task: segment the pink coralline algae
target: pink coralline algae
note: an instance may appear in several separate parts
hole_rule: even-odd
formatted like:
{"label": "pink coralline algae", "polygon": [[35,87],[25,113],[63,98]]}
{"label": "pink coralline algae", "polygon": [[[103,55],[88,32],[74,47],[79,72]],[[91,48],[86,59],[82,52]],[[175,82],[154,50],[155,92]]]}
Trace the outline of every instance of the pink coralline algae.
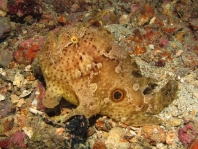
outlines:
{"label": "pink coralline algae", "polygon": [[8,148],[10,144],[10,139],[6,139],[8,138],[5,139],[0,141],[0,147],[3,148]]}
{"label": "pink coralline algae", "polygon": [[39,52],[42,45],[44,41],[44,38],[41,36],[35,36],[35,37],[28,39],[21,43],[16,51],[14,51],[13,56],[16,61],[20,64],[29,64],[33,62],[36,57],[38,52]]}
{"label": "pink coralline algae", "polygon": [[21,47],[13,53],[14,59],[20,64],[24,63],[25,64],[29,64],[33,62],[33,61],[36,57],[37,53],[40,49],[39,50],[38,45],[34,44],[36,45],[33,45],[29,47]]}
{"label": "pink coralline algae", "polygon": [[185,125],[182,129],[181,127],[178,132],[178,137],[181,142],[186,145],[191,145],[194,140],[195,140],[196,136],[195,130],[191,124],[189,124]]}
{"label": "pink coralline algae", "polygon": [[26,148],[26,146],[24,142],[25,138],[26,138],[26,134],[23,132],[17,132],[13,134],[10,138],[6,138],[6,139],[0,141],[0,147],[5,148],[15,147],[20,148],[18,147],[22,148]]}
{"label": "pink coralline algae", "polygon": [[12,3],[9,3],[8,5],[8,9],[11,16],[24,17],[28,15],[37,16],[41,15],[42,11],[40,5],[34,0],[25,0],[21,1],[16,1]]}
{"label": "pink coralline algae", "polygon": [[37,109],[42,111],[46,109],[42,103],[43,97],[44,99],[45,92],[45,88],[42,83],[39,83],[35,89],[32,93],[30,98],[34,99],[35,100],[36,99],[38,103],[37,104]]}
{"label": "pink coralline algae", "polygon": [[140,11],[140,4],[136,2],[135,2],[131,5],[130,9],[131,7],[131,12],[134,13],[136,13]]}
{"label": "pink coralline algae", "polygon": [[169,43],[168,39],[160,39],[159,42],[159,46],[162,47],[163,47],[169,44]]}
{"label": "pink coralline algae", "polygon": [[65,12],[65,11],[69,13],[74,12],[81,12],[87,10],[88,10],[88,6],[91,4],[88,2],[85,1],[87,0],[73,0],[75,1],[67,0],[55,0],[54,2],[54,6],[57,12],[61,13]]}
{"label": "pink coralline algae", "polygon": [[25,148],[26,146],[24,143],[24,139],[26,138],[26,134],[23,132],[16,132],[11,138],[11,143],[13,143],[13,144],[22,148]]}

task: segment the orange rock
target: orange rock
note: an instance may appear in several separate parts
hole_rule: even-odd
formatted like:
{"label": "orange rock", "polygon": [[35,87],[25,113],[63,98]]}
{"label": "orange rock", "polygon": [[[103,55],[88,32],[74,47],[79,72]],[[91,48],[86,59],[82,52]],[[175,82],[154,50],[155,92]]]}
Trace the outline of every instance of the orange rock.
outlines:
{"label": "orange rock", "polygon": [[1,120],[1,124],[3,128],[3,132],[5,132],[10,131],[13,127],[14,123],[14,119],[9,117],[5,119],[3,119]]}
{"label": "orange rock", "polygon": [[106,149],[105,145],[104,144],[101,140],[97,139],[97,141],[96,139],[94,145],[92,149]]}
{"label": "orange rock", "polygon": [[144,54],[146,52],[146,48],[138,45],[135,45],[133,54],[136,55],[140,54]]}
{"label": "orange rock", "polygon": [[96,126],[98,130],[103,130],[104,126],[104,122],[100,120],[97,120],[96,122]]}
{"label": "orange rock", "polygon": [[151,19],[154,15],[154,11],[153,7],[152,7],[147,4],[146,6],[145,4],[143,11],[144,9],[144,13],[146,13]]}
{"label": "orange rock", "polygon": [[156,31],[151,28],[146,28],[146,34],[143,36],[148,40],[153,42],[154,41],[155,41],[160,38],[161,34],[159,31]]}
{"label": "orange rock", "polygon": [[66,18],[64,16],[60,16],[58,19],[58,21],[59,23],[64,24],[66,23]]}
{"label": "orange rock", "polygon": [[104,120],[97,120],[96,122],[96,126],[97,130],[109,131],[112,126],[113,125],[109,122]]}
{"label": "orange rock", "polygon": [[154,23],[160,27],[164,26],[163,25],[163,21],[158,17],[157,17],[154,22]]}
{"label": "orange rock", "polygon": [[166,26],[161,29],[166,33],[171,34],[175,31],[176,31],[177,28],[175,27],[173,27],[169,25],[170,26]]}
{"label": "orange rock", "polygon": [[150,19],[149,16],[145,13],[143,14],[141,14],[138,18],[138,25],[141,26],[147,23],[147,21],[148,23]]}
{"label": "orange rock", "polygon": [[28,47],[24,46],[25,47],[19,47],[19,49],[14,52],[14,58],[19,64],[26,63],[24,64],[29,64],[33,62],[33,61],[36,57],[37,53],[40,49],[39,49],[37,44],[34,44]]}
{"label": "orange rock", "polygon": [[143,37],[140,32],[141,31],[137,29],[136,28],[133,32],[134,35],[130,37],[127,38],[127,40],[136,42],[137,43],[142,43],[143,39]]}
{"label": "orange rock", "polygon": [[179,26],[173,25],[166,25],[162,27],[162,29],[165,33],[170,34],[172,34],[176,32],[177,30],[178,32]]}
{"label": "orange rock", "polygon": [[198,149],[198,139],[196,139],[191,146],[190,149]]}
{"label": "orange rock", "polygon": [[33,45],[27,49],[27,52],[24,52],[24,56],[26,60],[27,59],[29,61],[34,61],[32,60],[36,58],[36,54],[40,49],[39,50],[38,45],[35,44]]}
{"label": "orange rock", "polygon": [[150,5],[145,5],[143,9],[143,11],[139,17],[138,18],[138,23],[139,25],[143,25],[148,22],[150,21],[150,20],[154,15],[154,11],[153,7],[149,6]]}

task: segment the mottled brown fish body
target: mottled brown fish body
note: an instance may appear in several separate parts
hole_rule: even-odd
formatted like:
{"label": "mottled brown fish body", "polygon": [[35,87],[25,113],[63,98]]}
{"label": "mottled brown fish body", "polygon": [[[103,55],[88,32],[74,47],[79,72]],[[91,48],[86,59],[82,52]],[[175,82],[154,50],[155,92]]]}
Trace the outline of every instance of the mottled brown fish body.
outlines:
{"label": "mottled brown fish body", "polygon": [[73,111],[66,115],[64,121],[68,119],[72,116],[81,114],[89,118],[94,115],[99,114],[108,116],[114,120],[123,122],[130,125],[138,126],[151,123],[158,123],[161,121],[151,114],[158,114],[161,110],[172,102],[176,96],[176,92],[178,87],[176,81],[171,81],[159,91],[155,93],[156,80],[142,76],[139,67],[126,51],[120,48],[115,41],[111,33],[105,29],[99,28],[69,27],[62,29],[56,33],[52,32],[48,34],[47,39],[39,55],[39,62],[46,84],[46,93],[43,102],[44,106],[48,108],[53,108],[60,103],[59,102],[62,97],[66,99],[69,102],[77,106]]}

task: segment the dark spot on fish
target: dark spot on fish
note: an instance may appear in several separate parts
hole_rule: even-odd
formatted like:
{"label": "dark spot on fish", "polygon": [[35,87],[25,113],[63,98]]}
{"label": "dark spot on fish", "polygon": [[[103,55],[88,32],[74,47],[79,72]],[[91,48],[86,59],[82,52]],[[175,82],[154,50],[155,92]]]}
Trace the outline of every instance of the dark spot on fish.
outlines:
{"label": "dark spot on fish", "polygon": [[150,83],[149,86],[153,89],[155,89],[157,86],[158,85],[154,83]]}
{"label": "dark spot on fish", "polygon": [[132,74],[133,76],[138,77],[142,77],[142,75],[140,71],[133,71]]}
{"label": "dark spot on fish", "polygon": [[148,87],[145,89],[144,89],[143,93],[144,95],[149,94],[153,93],[152,92],[152,88]]}
{"label": "dark spot on fish", "polygon": [[90,22],[90,25],[93,27],[101,27],[102,26],[102,22],[97,20],[94,20]]}
{"label": "dark spot on fish", "polygon": [[151,94],[153,90],[154,89],[156,89],[154,88],[158,85],[154,83],[150,83],[149,85],[148,83],[148,87],[144,89],[143,93],[144,95],[149,94]]}

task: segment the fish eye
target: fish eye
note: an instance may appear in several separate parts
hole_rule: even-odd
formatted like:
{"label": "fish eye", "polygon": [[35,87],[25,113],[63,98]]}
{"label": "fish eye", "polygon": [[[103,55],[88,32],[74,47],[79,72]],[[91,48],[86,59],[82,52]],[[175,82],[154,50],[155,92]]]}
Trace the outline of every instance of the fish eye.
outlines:
{"label": "fish eye", "polygon": [[111,96],[114,101],[120,101],[122,98],[123,100],[123,98],[125,94],[125,92],[123,90],[117,89],[113,91]]}

